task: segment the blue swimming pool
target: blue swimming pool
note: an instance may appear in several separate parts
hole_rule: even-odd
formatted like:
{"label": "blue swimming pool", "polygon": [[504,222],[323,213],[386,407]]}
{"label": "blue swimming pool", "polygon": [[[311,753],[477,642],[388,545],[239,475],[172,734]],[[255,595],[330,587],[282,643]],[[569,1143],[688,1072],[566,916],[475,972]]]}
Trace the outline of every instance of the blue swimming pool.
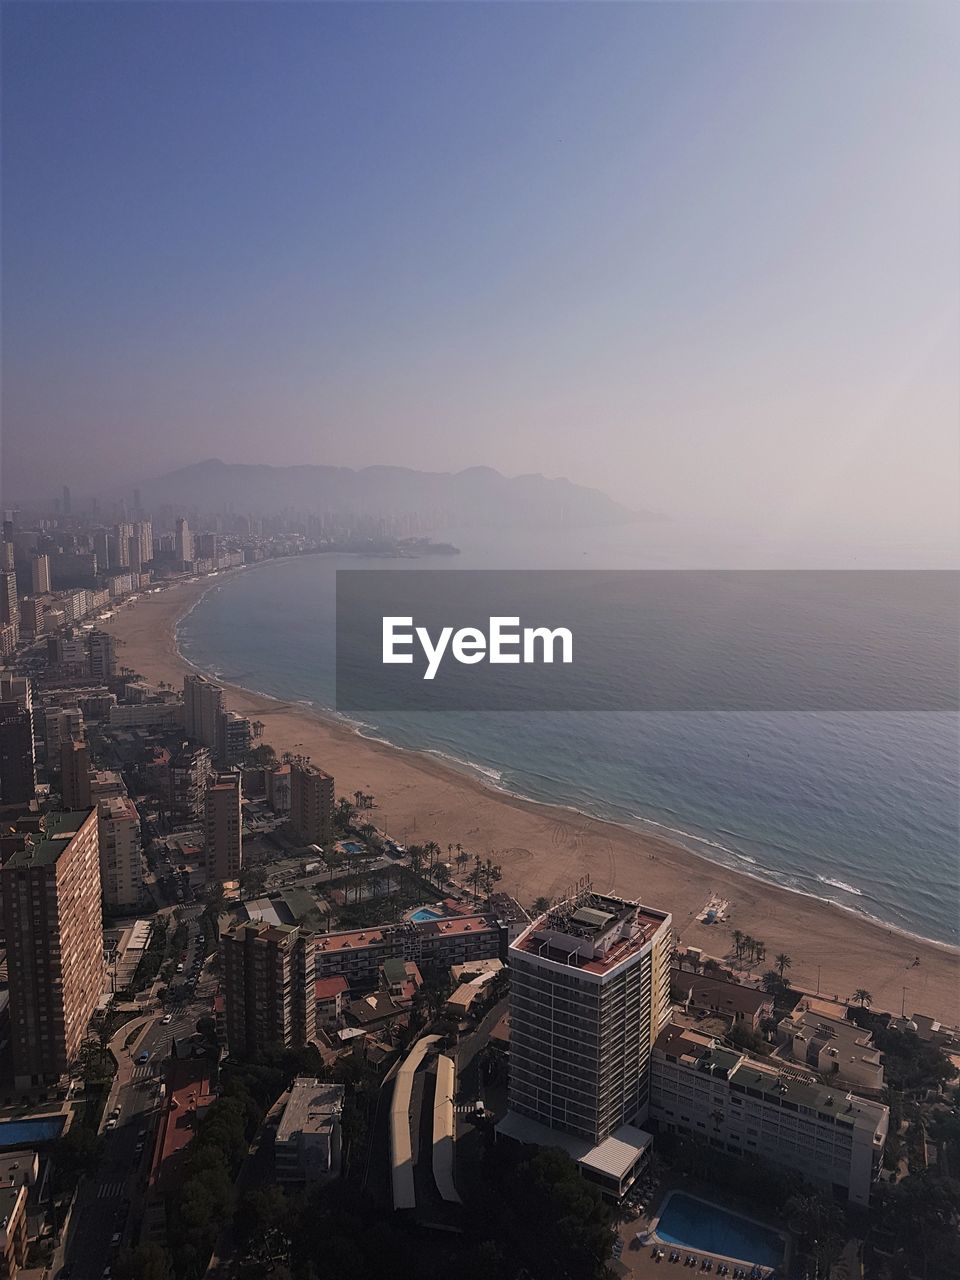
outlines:
{"label": "blue swimming pool", "polygon": [[775,1231],[699,1198],[680,1192],[671,1192],[664,1204],[655,1233],[663,1243],[676,1245],[771,1268],[779,1267],[783,1260],[783,1238]]}
{"label": "blue swimming pool", "polygon": [[409,919],[414,922],[426,922],[439,920],[445,918],[444,913],[439,910],[423,907],[412,913]]}
{"label": "blue swimming pool", "polygon": [[364,852],[365,846],[361,843],[349,841],[341,842],[340,848],[347,853],[354,855]]}
{"label": "blue swimming pool", "polygon": [[55,1141],[60,1135],[65,1123],[65,1118],[62,1114],[47,1118],[0,1121],[0,1148],[6,1149],[11,1148],[31,1147],[32,1145]]}

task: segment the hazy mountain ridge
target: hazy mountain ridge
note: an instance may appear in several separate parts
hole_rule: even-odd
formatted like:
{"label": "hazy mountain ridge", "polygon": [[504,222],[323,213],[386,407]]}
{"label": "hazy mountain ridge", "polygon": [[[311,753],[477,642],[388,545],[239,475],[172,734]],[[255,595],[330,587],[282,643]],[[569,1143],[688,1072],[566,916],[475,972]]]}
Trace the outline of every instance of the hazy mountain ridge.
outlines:
{"label": "hazy mountain ridge", "polygon": [[423,471],[391,466],[373,466],[357,469],[319,465],[284,467],[225,463],[211,458],[139,484],[143,505],[150,510],[166,505],[208,513],[230,510],[264,515],[285,510],[393,516],[416,512],[426,520],[436,513],[455,523],[503,523],[538,526],[615,524],[633,521],[650,513],[631,511],[600,491],[559,479],[530,474],[509,478],[488,467],[473,467],[456,473]]}

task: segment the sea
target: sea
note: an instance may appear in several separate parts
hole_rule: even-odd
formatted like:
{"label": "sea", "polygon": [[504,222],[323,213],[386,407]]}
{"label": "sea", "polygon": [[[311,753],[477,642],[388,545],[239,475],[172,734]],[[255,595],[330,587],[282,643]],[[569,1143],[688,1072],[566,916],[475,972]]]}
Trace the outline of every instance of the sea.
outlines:
{"label": "sea", "polygon": [[[180,621],[179,645],[186,659],[217,678],[345,719],[359,734],[428,753],[504,792],[562,806],[660,835],[716,863],[882,921],[912,935],[960,944],[960,720],[954,711],[849,712],[795,711],[572,712],[394,711],[345,716],[335,712],[335,576],[337,569],[830,568],[946,567],[942,558],[917,548],[840,550],[832,539],[817,547],[774,545],[744,529],[718,537],[710,529],[678,531],[653,519],[636,525],[554,532],[513,529],[445,529],[440,536],[460,547],[460,555],[400,560],[324,553],[265,563],[226,576]],[[905,624],[903,643],[908,650],[915,638]]]}

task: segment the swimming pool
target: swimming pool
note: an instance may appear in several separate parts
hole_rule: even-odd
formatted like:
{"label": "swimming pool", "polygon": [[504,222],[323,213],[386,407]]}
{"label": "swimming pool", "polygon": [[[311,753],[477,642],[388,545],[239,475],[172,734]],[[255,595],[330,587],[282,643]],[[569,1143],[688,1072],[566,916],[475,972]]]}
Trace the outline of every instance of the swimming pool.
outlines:
{"label": "swimming pool", "polygon": [[345,841],[340,843],[340,849],[345,852],[355,855],[364,852],[365,846],[359,842]]}
{"label": "swimming pool", "polygon": [[21,1148],[56,1140],[60,1135],[65,1123],[65,1116],[56,1115],[49,1118],[40,1118],[0,1121],[0,1148]]}
{"label": "swimming pool", "polygon": [[767,1227],[686,1193],[673,1191],[668,1195],[655,1228],[655,1234],[664,1243],[677,1245],[707,1253],[772,1268],[779,1267],[783,1261],[784,1243],[781,1235]]}
{"label": "swimming pool", "polygon": [[425,907],[419,909],[411,914],[409,918],[412,922],[427,922],[439,920],[445,918],[444,912],[431,908]]}

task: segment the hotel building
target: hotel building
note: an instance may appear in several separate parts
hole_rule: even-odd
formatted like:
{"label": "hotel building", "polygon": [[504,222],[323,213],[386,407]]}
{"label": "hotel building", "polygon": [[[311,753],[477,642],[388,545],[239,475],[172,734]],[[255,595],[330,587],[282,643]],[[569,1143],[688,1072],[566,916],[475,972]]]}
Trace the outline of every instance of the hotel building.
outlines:
{"label": "hotel building", "polygon": [[219,723],[223,707],[224,692],[222,688],[200,675],[190,674],[184,677],[183,692],[184,716],[184,729],[188,737],[200,743],[214,751],[218,750]]}
{"label": "hotel building", "polygon": [[43,834],[27,838],[24,848],[14,853],[0,870],[2,908],[9,977],[12,1057],[16,1087],[23,1088],[56,1082],[75,1060],[102,990],[104,973],[97,812],[47,814]]}
{"label": "hotel building", "polygon": [[587,891],[553,909],[522,932],[509,947],[511,1036],[508,1114],[498,1127],[498,1135],[534,1144],[563,1146],[579,1162],[583,1174],[615,1198],[622,1196],[635,1179],[652,1138],[640,1128],[648,1112],[650,1059],[653,1043],[670,1014],[670,968],[673,940],[671,915],[636,903]]}
{"label": "hotel building", "polygon": [[800,1173],[807,1180],[860,1206],[868,1205],[872,1185],[880,1171],[889,1123],[888,1106],[856,1096],[843,1087],[829,1088],[797,1072],[783,1069],[723,1046],[711,1037],[671,1023],[658,1038],[652,1054],[650,1117],[662,1131],[695,1135],[719,1150],[741,1156],[750,1154]]}

